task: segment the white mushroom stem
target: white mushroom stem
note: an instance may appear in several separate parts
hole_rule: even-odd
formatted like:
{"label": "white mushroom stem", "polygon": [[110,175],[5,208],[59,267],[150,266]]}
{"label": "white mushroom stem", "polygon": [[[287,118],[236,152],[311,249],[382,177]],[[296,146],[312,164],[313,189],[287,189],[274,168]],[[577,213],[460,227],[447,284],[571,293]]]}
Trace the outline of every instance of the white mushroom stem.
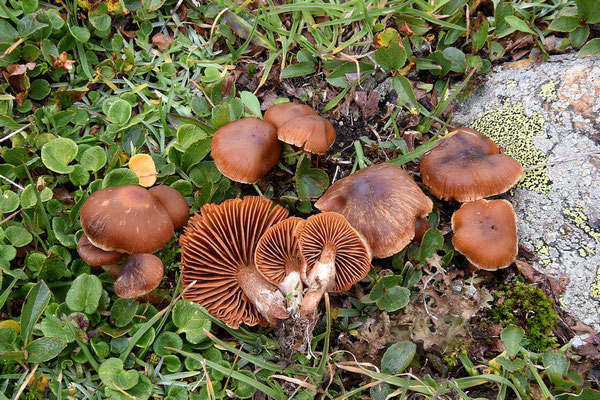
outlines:
{"label": "white mushroom stem", "polygon": [[284,296],[288,297],[288,308],[292,314],[296,314],[302,301],[302,296],[303,286],[300,273],[301,261],[296,258],[287,261],[285,266],[286,276],[283,282],[279,283],[278,286]]}
{"label": "white mushroom stem", "polygon": [[238,284],[249,299],[256,307],[259,312],[270,325],[276,325],[278,319],[285,319],[289,317],[289,313],[286,308],[283,294],[273,285],[265,280],[258,272],[254,266],[248,266],[240,269],[238,273]]}
{"label": "white mushroom stem", "polygon": [[336,249],[333,244],[327,243],[322,249],[320,257],[311,270],[307,277],[308,290],[304,297],[302,304],[301,311],[302,316],[309,317],[314,315],[321,299],[325,293],[330,291],[334,288],[336,271],[335,264]]}

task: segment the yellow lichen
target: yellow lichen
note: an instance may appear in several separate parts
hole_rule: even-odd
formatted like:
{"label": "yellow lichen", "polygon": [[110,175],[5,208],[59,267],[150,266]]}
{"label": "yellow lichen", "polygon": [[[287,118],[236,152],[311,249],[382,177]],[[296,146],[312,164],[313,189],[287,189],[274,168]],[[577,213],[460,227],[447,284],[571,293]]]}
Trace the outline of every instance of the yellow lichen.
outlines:
{"label": "yellow lichen", "polygon": [[518,82],[515,80],[508,80],[506,83],[507,86],[510,87],[516,87],[518,86]]}
{"label": "yellow lichen", "polygon": [[557,101],[558,99],[556,85],[558,81],[550,81],[541,86],[541,91],[540,89],[539,97],[547,101]]}
{"label": "yellow lichen", "polygon": [[563,209],[563,213],[580,229],[590,237],[600,244],[600,230],[592,227],[589,223],[589,219],[582,208],[578,207],[579,208],[571,208]]}
{"label": "yellow lichen", "polygon": [[[483,133],[503,148],[505,153],[516,159],[524,167],[528,167],[547,163],[548,157],[544,152],[535,147],[533,140],[536,136],[545,135],[545,121],[542,115],[533,111],[530,116],[525,114],[522,103],[512,105],[508,104],[500,109],[488,112],[474,122],[471,127]],[[547,167],[544,166],[524,172],[523,177],[517,186],[539,193],[548,193],[552,189]]]}
{"label": "yellow lichen", "polygon": [[550,254],[548,245],[546,244],[541,240],[540,240],[536,243],[535,247],[536,253],[537,251],[538,256],[542,256],[537,262],[541,265],[549,265],[551,261],[549,257],[550,257]]}
{"label": "yellow lichen", "polygon": [[598,300],[600,300],[600,267],[599,267],[596,274],[596,277],[590,288],[590,295],[593,299]]}

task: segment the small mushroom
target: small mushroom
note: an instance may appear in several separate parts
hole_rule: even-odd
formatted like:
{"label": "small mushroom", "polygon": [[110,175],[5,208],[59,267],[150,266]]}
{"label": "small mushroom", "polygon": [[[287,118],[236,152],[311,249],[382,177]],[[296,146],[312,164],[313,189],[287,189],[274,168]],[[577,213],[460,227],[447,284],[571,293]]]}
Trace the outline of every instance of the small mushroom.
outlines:
{"label": "small mushroom", "polygon": [[342,292],[348,290],[356,283],[365,277],[370,269],[371,251],[366,241],[359,232],[352,227],[343,215],[331,211],[310,216],[303,225],[299,225],[296,232],[301,256],[307,268],[303,277],[308,287],[301,306],[301,315],[310,317],[315,314],[319,302],[325,292]]}
{"label": "small mushroom", "polygon": [[442,139],[438,145],[423,156],[420,166],[423,183],[431,189],[432,194],[441,199],[454,199],[461,202],[472,201],[506,192],[520,180],[523,172],[522,166],[510,156],[500,153],[499,147],[492,141],[481,133],[473,129],[461,127],[451,133]]}
{"label": "small mushroom", "polygon": [[125,185],[127,186],[110,187],[96,191],[87,199],[81,209],[80,218],[83,230],[91,244],[103,250],[131,254],[152,253],[163,247],[170,239],[174,232],[173,224],[169,215],[159,202],[155,200],[148,190],[136,185]]}
{"label": "small mushroom", "polygon": [[432,228],[427,219],[426,218],[418,217],[415,222],[415,235],[413,239],[413,241],[418,242],[416,243],[421,243],[426,232],[431,228]]}
{"label": "small mushroom", "polygon": [[316,111],[307,105],[289,102],[272,105],[264,114],[264,120],[272,125],[277,129],[288,121],[302,116],[311,115],[315,116],[318,115]]}
{"label": "small mushroom", "polygon": [[248,325],[267,324],[275,325],[279,319],[286,319],[289,315],[284,304],[284,297],[278,289],[262,277],[254,265],[254,255],[259,240],[268,228],[287,217],[288,211],[264,197],[250,196],[243,199],[229,199],[218,205],[208,204],[203,206],[200,214],[195,214],[184,229],[184,233],[180,238],[182,253],[182,281],[185,288],[195,282],[184,294],[183,298],[199,303],[211,314],[236,330],[242,322]]}
{"label": "small mushroom", "polygon": [[299,253],[298,242],[295,235],[297,227],[305,221],[302,218],[292,217],[279,222],[268,229],[258,243],[255,255],[255,264],[257,269],[266,280],[278,286],[284,296],[292,295],[292,307],[296,307],[301,303],[302,285],[301,278],[304,267],[302,259]]}
{"label": "small mushroom", "polygon": [[516,224],[516,215],[511,204],[505,200],[478,200],[464,204],[453,215],[451,220],[454,233],[452,240],[454,247],[474,265],[480,269],[492,271],[509,266],[517,257],[518,243]]}
{"label": "small mushroom", "polygon": [[77,251],[82,260],[91,266],[102,266],[116,264],[123,258],[124,254],[116,251],[106,251],[94,246],[89,240],[84,232],[80,238],[77,245]]}
{"label": "small mushroom", "polygon": [[300,148],[306,153],[319,154],[324,154],[331,145],[335,142],[336,134],[332,124],[326,119],[317,115],[306,115],[290,120],[278,127],[277,134],[278,138],[282,141]]}
{"label": "small mushroom", "polygon": [[213,137],[211,146],[212,156],[218,169],[226,177],[237,182],[246,183],[254,183],[269,172],[279,161],[281,150],[281,143],[277,138],[276,129],[269,123],[253,117],[247,117],[229,123],[223,126],[216,131]]}
{"label": "small mushroom", "polygon": [[151,254],[134,254],[128,256],[121,268],[120,274],[114,283],[114,288],[115,292],[119,297],[126,298],[136,298],[148,294],[160,284],[164,271],[162,261],[157,257]]}
{"label": "small mushroom", "polygon": [[184,196],[177,190],[169,186],[159,185],[149,189],[150,194],[160,203],[170,216],[175,229],[178,229],[184,226],[187,222],[189,218],[189,212],[190,208]]}
{"label": "small mushroom", "polygon": [[373,253],[373,258],[384,258],[392,255],[403,249],[415,237],[415,224],[418,217],[425,217],[432,211],[433,203],[420,189],[405,171],[401,167],[387,163],[372,166],[362,169],[334,183],[314,205],[321,211],[331,211],[339,213],[346,217],[349,223],[365,237]]}

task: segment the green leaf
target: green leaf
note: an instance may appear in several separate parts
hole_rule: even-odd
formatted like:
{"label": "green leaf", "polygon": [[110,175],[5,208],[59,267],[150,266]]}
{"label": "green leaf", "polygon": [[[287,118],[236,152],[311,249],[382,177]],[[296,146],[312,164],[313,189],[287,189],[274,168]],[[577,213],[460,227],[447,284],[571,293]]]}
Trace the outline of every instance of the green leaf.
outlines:
{"label": "green leaf", "polygon": [[17,209],[19,205],[19,195],[11,190],[5,190],[0,197],[0,214],[7,214],[11,213]]}
{"label": "green leaf", "polygon": [[91,314],[97,309],[102,292],[102,286],[101,282],[97,276],[88,274],[83,274],[78,276],[72,284],[67,293],[66,300],[67,306],[72,310],[78,312],[84,312],[87,314]]}
{"label": "green leaf", "polygon": [[90,33],[88,29],[84,27],[76,26],[72,26],[68,25],[69,29],[69,30],[73,36],[76,40],[82,43],[87,43],[90,38]]}
{"label": "green leaf", "polygon": [[[149,399],[152,393],[152,384],[148,378],[144,375],[139,375],[139,379],[137,384],[132,388],[127,390],[127,395],[123,393],[119,390],[114,390],[109,387],[105,387],[105,394],[109,400],[130,400],[134,399],[139,400],[145,400]],[[136,372],[134,371],[128,371],[131,372]]]}
{"label": "green leaf", "polygon": [[501,366],[510,372],[514,372],[520,370],[524,367],[524,363],[523,360],[518,358],[514,360],[511,360],[505,357],[500,356],[495,359]]}
{"label": "green leaf", "polygon": [[139,179],[135,172],[128,168],[117,168],[112,170],[107,174],[103,180],[102,184],[102,188],[117,186],[130,185],[139,185]]}
{"label": "green leaf", "polygon": [[177,135],[177,149],[181,151],[185,151],[193,144],[206,137],[206,133],[201,128],[196,125],[190,124],[182,124],[177,130],[176,137]]}
{"label": "green leaf", "polygon": [[[256,393],[257,389],[251,385],[243,381],[234,378],[233,381],[235,386],[234,393],[235,397],[241,399],[248,399],[252,397]],[[252,379],[256,379],[251,371],[240,369],[239,372],[247,377]]]}
{"label": "green leaf", "polygon": [[402,282],[403,277],[399,275],[392,275],[381,278],[377,284],[373,288],[369,295],[370,299],[375,301],[378,307],[383,310],[390,312],[396,311],[406,306],[410,300],[410,290],[398,285]]}
{"label": "green leaf", "polygon": [[115,390],[120,390],[118,389],[126,390],[130,389],[137,385],[141,375],[136,370],[125,371],[123,368],[123,362],[117,358],[110,358],[101,364],[98,373],[102,382],[109,388]]}
{"label": "green leaf", "polygon": [[571,44],[574,48],[578,48],[582,46],[587,40],[589,36],[590,30],[588,25],[583,25],[585,26],[580,26],[574,30],[569,34],[569,39]]}
{"label": "green leaf", "polygon": [[[105,31],[111,28],[111,19],[109,15],[104,14],[102,15],[90,15],[89,20],[92,25],[95,28],[99,31]],[[103,4],[105,3],[101,3],[99,4]]]}
{"label": "green leaf", "polygon": [[252,93],[247,91],[243,91],[240,93],[240,97],[244,106],[250,111],[252,115],[258,118],[262,118],[262,114],[259,101],[257,97]]}
{"label": "green leaf", "polygon": [[586,19],[587,24],[595,24],[600,22],[600,3],[596,0],[576,0],[577,8],[577,12],[580,17]]}
{"label": "green leaf", "polygon": [[106,164],[107,160],[106,153],[104,149],[98,146],[93,146],[84,151],[81,157],[81,165],[89,171],[96,172],[102,168]]}
{"label": "green leaf", "polygon": [[13,225],[7,228],[4,233],[7,240],[15,247],[22,247],[26,245],[32,241],[33,237],[29,231],[19,224],[20,225]]}
{"label": "green leaf", "polygon": [[90,176],[86,168],[79,164],[74,165],[74,169],[69,175],[69,179],[73,185],[78,186],[86,185],[90,178]]}
{"label": "green leaf", "polygon": [[58,338],[67,343],[71,343],[75,340],[75,336],[73,335],[72,330],[68,327],[64,325],[60,318],[54,315],[49,315],[43,319],[40,325],[41,330],[46,337]]}
{"label": "green leaf", "polygon": [[[36,195],[37,189],[35,185],[29,183],[21,193],[20,200],[22,208],[29,208],[35,206],[37,203],[37,199]],[[45,187],[39,194],[42,202],[47,202],[52,198],[53,194],[52,189]]]}
{"label": "green leaf", "polygon": [[494,61],[499,59],[504,55],[505,51],[505,50],[500,43],[496,41],[493,41],[488,44],[489,50],[490,56],[489,56],[491,61]]}
{"label": "green leaf", "polygon": [[169,347],[177,349],[182,349],[183,345],[182,339],[174,332],[167,331],[160,334],[155,341],[153,345],[153,349],[155,353],[162,357],[173,353],[169,350],[165,349],[165,347]]}
{"label": "green leaf", "polygon": [[561,32],[570,32],[574,30],[580,26],[579,17],[575,16],[560,16],[552,21],[548,28],[551,30]]}
{"label": "green leaf", "polygon": [[520,344],[524,337],[524,331],[520,328],[512,325],[502,330],[500,337],[504,344],[505,350],[508,355],[512,358],[516,356],[521,348]]}
{"label": "green leaf", "polygon": [[34,13],[30,13],[25,16],[19,20],[17,24],[18,36],[24,38],[28,37],[36,32],[41,29],[48,27],[48,24],[42,23],[36,20]]}
{"label": "green leaf", "polygon": [[391,345],[385,352],[381,361],[381,371],[386,374],[393,375],[401,373],[406,369],[413,359],[416,353],[417,347],[415,344],[409,341],[403,341]]}
{"label": "green leaf", "polygon": [[419,260],[424,261],[438,251],[443,248],[444,240],[442,234],[436,229],[430,229],[424,234],[420,250],[420,255]]}
{"label": "green leaf", "polygon": [[220,180],[222,176],[220,172],[213,161],[202,161],[193,167],[189,174],[189,176],[192,181],[197,187],[201,187],[207,183],[211,182],[214,183]]}
{"label": "green leaf", "polygon": [[577,56],[578,58],[594,55],[600,54],[600,38],[594,38],[585,44],[578,53]]}
{"label": "green leaf", "polygon": [[41,151],[41,159],[45,166],[52,171],[61,174],[67,174],[73,171],[74,167],[68,164],[76,157],[78,150],[76,143],[72,140],[67,138],[55,138],[44,144]]}
{"label": "green leaf", "polygon": [[448,47],[443,50],[443,55],[446,59],[450,60],[450,70],[454,72],[464,73],[466,69],[466,58],[464,53],[460,50],[454,47]]}
{"label": "green leaf", "polygon": [[111,321],[115,326],[120,327],[125,327],[132,321],[135,316],[137,309],[137,303],[135,299],[118,298],[115,302],[110,311],[111,315]]}
{"label": "green leaf", "polygon": [[186,173],[195,165],[199,163],[207,156],[211,149],[212,138],[206,138],[197,141],[188,147],[187,149],[181,157],[181,167]]}
{"label": "green leaf", "polygon": [[477,51],[482,49],[484,45],[487,40],[489,28],[489,24],[487,19],[483,19],[481,24],[475,32],[472,37],[472,43],[473,49]]}
{"label": "green leaf", "polygon": [[510,15],[505,17],[505,21],[512,27],[517,30],[522,32],[534,34],[535,36],[535,33],[529,26],[526,22],[513,15]]}
{"label": "green leaf", "polygon": [[569,359],[565,353],[555,349],[548,349],[543,353],[542,358],[543,364],[549,372],[554,372],[561,375],[566,376],[568,372],[569,368]]}
{"label": "green leaf", "polygon": [[33,331],[34,327],[42,313],[50,301],[51,295],[49,288],[44,281],[40,281],[31,288],[28,293],[21,311],[20,323],[21,331],[21,337],[24,343],[28,343]]}
{"label": "green leaf", "polygon": [[310,168],[310,164],[307,158],[304,158],[298,165],[296,171],[296,179],[295,184],[298,195],[302,200],[313,198],[320,197],[329,186],[329,177],[322,169]]}
{"label": "green leaf", "polygon": [[98,358],[102,359],[106,358],[109,354],[110,353],[110,349],[109,344],[103,341],[95,341],[95,340],[91,342],[91,345]]}
{"label": "green leaf", "polygon": [[37,339],[27,345],[25,349],[27,353],[27,362],[34,363],[38,363],[45,362],[54,358],[67,346],[67,343],[57,338],[45,337]]}
{"label": "green leaf", "polygon": [[110,105],[107,115],[109,120],[119,126],[124,126],[131,117],[132,108],[130,103],[122,99],[118,99]]}
{"label": "green leaf", "polygon": [[181,362],[178,356],[174,355],[165,355],[163,361],[164,364],[166,368],[169,372],[175,372],[181,369]]}
{"label": "green leaf", "polygon": [[391,87],[397,92],[398,96],[398,100],[408,108],[410,112],[416,114],[420,108],[413,89],[408,79],[401,75],[392,78]]}
{"label": "green leaf", "polygon": [[0,19],[0,42],[6,43],[10,43],[13,42],[18,35],[18,31],[6,20],[4,19]]}
{"label": "green leaf", "polygon": [[29,97],[35,100],[42,100],[51,93],[50,85],[47,80],[41,79],[37,79],[32,82],[29,89]]}
{"label": "green leaf", "polygon": [[173,322],[178,329],[177,334],[185,333],[187,341],[193,344],[198,344],[207,338],[204,330],[210,331],[211,326],[211,322],[192,302],[185,300],[180,300],[173,308],[172,316]]}
{"label": "green leaf", "polygon": [[287,66],[281,75],[281,79],[285,79],[289,78],[306,76],[314,73],[316,69],[316,64],[312,61],[303,61],[298,63]]}
{"label": "green leaf", "polygon": [[401,69],[404,65],[406,61],[407,57],[406,50],[396,42],[390,43],[389,47],[381,47],[376,50],[373,55],[378,64],[384,69],[388,71],[397,71]]}

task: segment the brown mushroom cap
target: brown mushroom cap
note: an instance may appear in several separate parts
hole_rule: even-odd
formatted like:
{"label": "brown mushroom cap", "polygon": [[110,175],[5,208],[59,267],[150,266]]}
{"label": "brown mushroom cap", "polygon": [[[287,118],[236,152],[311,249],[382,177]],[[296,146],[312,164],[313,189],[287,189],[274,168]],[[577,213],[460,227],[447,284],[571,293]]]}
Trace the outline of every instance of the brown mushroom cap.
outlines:
{"label": "brown mushroom cap", "polygon": [[426,232],[431,228],[432,228],[427,219],[426,218],[418,217],[415,222],[415,235],[413,239],[416,242],[421,243]]}
{"label": "brown mushroom cap", "polygon": [[275,127],[269,123],[253,117],[247,117],[229,123],[223,126],[216,131],[213,137],[211,146],[212,156],[218,169],[223,175],[232,180],[243,183],[254,183],[269,172],[279,161],[281,150],[281,142],[278,140]]}
{"label": "brown mushroom cap", "polygon": [[77,245],[77,251],[82,260],[91,266],[101,266],[114,264],[119,262],[125,254],[113,251],[105,251],[96,247],[92,244],[84,233],[83,233],[80,238]]}
{"label": "brown mushroom cap", "polygon": [[254,265],[254,253],[259,240],[269,227],[287,217],[288,211],[264,197],[253,196],[242,199],[229,199],[218,205],[208,204],[202,207],[201,214],[195,214],[184,229],[184,234],[179,238],[182,251],[182,280],[184,288],[196,281],[184,294],[184,298],[201,304],[211,314],[233,328],[238,328],[241,323],[253,325],[266,322],[273,324],[279,319],[286,319],[289,315],[284,306],[283,295],[260,275]]}
{"label": "brown mushroom cap", "polygon": [[318,115],[316,111],[307,105],[289,102],[272,105],[264,114],[264,120],[272,125],[277,129],[282,125],[288,121],[306,115]]}
{"label": "brown mushroom cap", "polygon": [[300,279],[303,271],[303,263],[299,251],[297,239],[295,235],[298,225],[304,223],[303,219],[295,217],[291,217],[279,222],[268,229],[258,243],[255,255],[255,264],[257,269],[265,279],[279,287],[285,296],[295,289],[296,284],[301,285]]}
{"label": "brown mushroom cap", "polygon": [[290,120],[279,127],[277,131],[277,135],[280,140],[286,143],[291,144],[300,148],[307,153],[320,154],[324,154],[330,146],[334,143],[336,136],[335,131],[331,123],[326,119],[317,115],[307,115]]}
{"label": "brown mushroom cap", "polygon": [[443,138],[438,145],[423,156],[420,166],[420,170],[423,181],[431,190],[432,194],[441,199],[454,199],[461,202],[471,201],[498,194],[504,193],[519,181],[523,172],[522,166],[510,156],[500,153],[499,147],[492,141],[481,133],[473,129],[462,127]]}
{"label": "brown mushroom cap", "polygon": [[130,254],[155,252],[164,246],[170,239],[175,231],[169,215],[159,202],[144,188],[133,185],[104,188],[95,192],[87,199],[81,209],[80,218],[82,227],[89,240],[93,245],[106,251],[116,251]]}
{"label": "brown mushroom cap", "polygon": [[517,257],[518,243],[516,224],[516,215],[511,204],[505,200],[478,200],[464,204],[452,215],[452,229],[454,233],[452,240],[454,247],[478,268],[492,271],[509,266]]}
{"label": "brown mushroom cap", "polygon": [[125,262],[122,266],[120,276],[114,281],[114,291],[119,297],[126,298],[135,298],[147,294],[156,288],[160,283],[162,279],[164,270],[162,261],[157,257],[151,254],[133,254],[128,256]]}
{"label": "brown mushroom cap", "polygon": [[425,217],[432,211],[433,203],[420,189],[405,171],[400,167],[393,164],[385,163],[364,168],[334,183],[314,205],[321,211],[332,211],[344,215],[350,224],[364,236],[372,250],[374,258],[384,258],[392,255],[403,249],[413,238],[415,234],[415,223],[417,217]]}
{"label": "brown mushroom cap", "polygon": [[160,185],[161,186],[156,186],[149,189],[150,194],[162,205],[169,215],[173,223],[175,229],[179,229],[186,224],[189,217],[189,212],[190,208],[184,196],[178,191],[170,186]]}

